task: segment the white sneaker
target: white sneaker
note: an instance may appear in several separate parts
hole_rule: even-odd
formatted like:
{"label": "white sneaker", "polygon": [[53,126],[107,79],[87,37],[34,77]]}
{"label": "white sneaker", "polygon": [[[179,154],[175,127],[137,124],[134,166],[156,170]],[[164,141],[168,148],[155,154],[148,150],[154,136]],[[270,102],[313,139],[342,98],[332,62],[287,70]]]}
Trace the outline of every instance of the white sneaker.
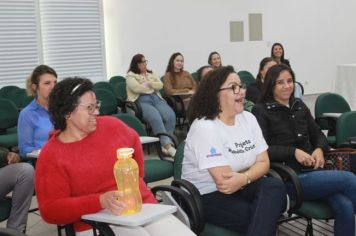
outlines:
{"label": "white sneaker", "polygon": [[173,157],[174,158],[176,151],[176,149],[175,148],[171,146],[169,149],[167,149],[163,147],[162,148],[162,153],[167,156]]}

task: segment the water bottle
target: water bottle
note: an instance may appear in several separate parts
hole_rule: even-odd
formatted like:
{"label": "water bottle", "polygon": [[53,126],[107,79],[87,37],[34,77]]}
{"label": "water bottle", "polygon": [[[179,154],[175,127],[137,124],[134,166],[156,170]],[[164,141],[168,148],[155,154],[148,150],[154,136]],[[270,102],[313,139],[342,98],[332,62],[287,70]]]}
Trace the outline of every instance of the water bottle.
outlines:
{"label": "water bottle", "polygon": [[142,200],[139,188],[139,170],[138,166],[136,162],[132,157],[134,150],[133,148],[121,148],[117,150],[117,160],[114,166],[114,174],[118,189],[122,196],[118,198],[119,201],[124,202],[126,206],[123,212],[123,215],[135,214],[141,210],[142,206]]}

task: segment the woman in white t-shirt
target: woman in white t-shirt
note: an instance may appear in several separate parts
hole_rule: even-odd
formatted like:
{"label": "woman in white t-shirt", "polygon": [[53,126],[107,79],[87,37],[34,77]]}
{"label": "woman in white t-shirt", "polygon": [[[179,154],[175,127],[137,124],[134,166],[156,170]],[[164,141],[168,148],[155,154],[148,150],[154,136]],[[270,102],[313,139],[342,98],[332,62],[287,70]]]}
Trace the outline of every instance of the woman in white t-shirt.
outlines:
{"label": "woman in white t-shirt", "polygon": [[277,222],[285,202],[286,191],[282,181],[274,178],[263,177],[269,170],[269,160],[267,152],[268,147],[264,139],[260,128],[255,118],[251,113],[244,111],[244,102],[246,86],[242,84],[239,77],[232,66],[218,68],[211,72],[201,83],[191,102],[188,112],[188,117],[192,124],[186,140],[182,172],[182,178],[191,182],[197,187],[201,194],[205,215],[205,220],[210,223],[248,235],[275,235]]}

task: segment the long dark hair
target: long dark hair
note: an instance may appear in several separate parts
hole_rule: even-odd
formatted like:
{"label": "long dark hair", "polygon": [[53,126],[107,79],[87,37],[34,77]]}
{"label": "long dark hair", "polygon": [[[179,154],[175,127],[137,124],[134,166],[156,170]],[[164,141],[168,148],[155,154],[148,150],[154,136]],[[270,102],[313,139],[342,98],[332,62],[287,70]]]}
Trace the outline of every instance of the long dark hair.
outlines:
{"label": "long dark hair", "polygon": [[[130,71],[136,74],[140,74],[141,72],[139,68],[138,69],[138,64],[142,62],[142,60],[145,56],[142,54],[137,54],[135,55],[134,55],[131,61],[130,66],[127,72],[131,72]],[[147,69],[147,72],[151,73],[153,72]]]}
{"label": "long dark hair", "polygon": [[288,60],[284,58],[285,52],[283,45],[280,43],[277,42],[273,44],[271,48],[271,57],[275,59],[276,59],[273,53],[274,47],[276,46],[280,46],[282,49],[282,54],[280,60],[281,63],[285,64],[290,67],[290,63],[289,60]]}
{"label": "long dark hair", "polygon": [[218,95],[221,87],[224,83],[229,75],[232,73],[236,73],[232,66],[223,66],[212,71],[208,74],[206,78],[203,78],[200,84],[198,89],[194,95],[190,103],[188,110],[188,119],[191,124],[195,119],[207,118],[205,119],[214,119],[218,116],[221,111],[220,106],[219,96]]}
{"label": "long dark hair", "polygon": [[[291,68],[288,66],[284,64],[278,64],[273,66],[268,70],[268,71],[265,78],[264,79],[264,84],[261,96],[260,97],[259,102],[265,103],[266,102],[274,101],[274,98],[273,91],[276,85],[276,81],[281,73],[281,72],[286,71],[287,71],[291,74],[294,84],[295,82],[295,75]],[[294,99],[294,91],[291,95],[290,100]]]}
{"label": "long dark hair", "polygon": [[258,88],[262,89],[263,82],[262,81],[262,77],[261,70],[263,70],[263,69],[267,63],[268,63],[272,61],[276,61],[275,62],[277,61],[273,58],[271,57],[266,57],[262,59],[260,63],[258,73],[256,77],[256,81]]}
{"label": "long dark hair", "polygon": [[[175,52],[177,53],[172,54],[169,60],[166,70],[166,72],[170,72],[173,75],[175,71],[174,70],[174,61],[177,56],[182,56],[180,57],[184,58],[182,54],[179,52]],[[183,71],[183,68],[182,69]]]}

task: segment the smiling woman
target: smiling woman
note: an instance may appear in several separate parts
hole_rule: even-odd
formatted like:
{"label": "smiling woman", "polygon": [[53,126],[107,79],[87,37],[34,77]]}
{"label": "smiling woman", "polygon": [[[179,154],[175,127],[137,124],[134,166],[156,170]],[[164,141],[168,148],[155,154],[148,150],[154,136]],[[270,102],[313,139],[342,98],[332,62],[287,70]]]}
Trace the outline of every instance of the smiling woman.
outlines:
{"label": "smiling woman", "polygon": [[207,222],[248,235],[275,235],[277,220],[284,204],[285,194],[283,183],[279,180],[272,178],[262,178],[267,172],[269,168],[269,162],[266,143],[255,118],[251,113],[244,111],[244,101],[246,90],[245,84],[241,84],[240,78],[231,66],[223,66],[211,72],[201,83],[192,99],[188,112],[188,117],[192,124],[186,140],[182,170],[182,178],[193,183],[202,195],[202,200]]}
{"label": "smiling woman", "polygon": [[[266,75],[264,89],[261,96],[261,102],[255,105],[252,111],[259,123],[265,138],[268,144],[268,149],[269,157],[271,162],[282,162],[286,165],[294,169],[297,173],[303,193],[303,199],[308,200],[315,200],[320,199],[330,205],[336,215],[335,220],[334,229],[335,235],[355,235],[355,218],[354,216],[356,208],[356,177],[352,172],[340,171],[323,170],[325,162],[323,153],[329,149],[326,138],[316,123],[309,110],[302,100],[294,97],[293,93],[295,76],[291,68],[283,64],[279,64],[270,68]],[[295,198],[294,191],[288,191],[291,198]]]}

